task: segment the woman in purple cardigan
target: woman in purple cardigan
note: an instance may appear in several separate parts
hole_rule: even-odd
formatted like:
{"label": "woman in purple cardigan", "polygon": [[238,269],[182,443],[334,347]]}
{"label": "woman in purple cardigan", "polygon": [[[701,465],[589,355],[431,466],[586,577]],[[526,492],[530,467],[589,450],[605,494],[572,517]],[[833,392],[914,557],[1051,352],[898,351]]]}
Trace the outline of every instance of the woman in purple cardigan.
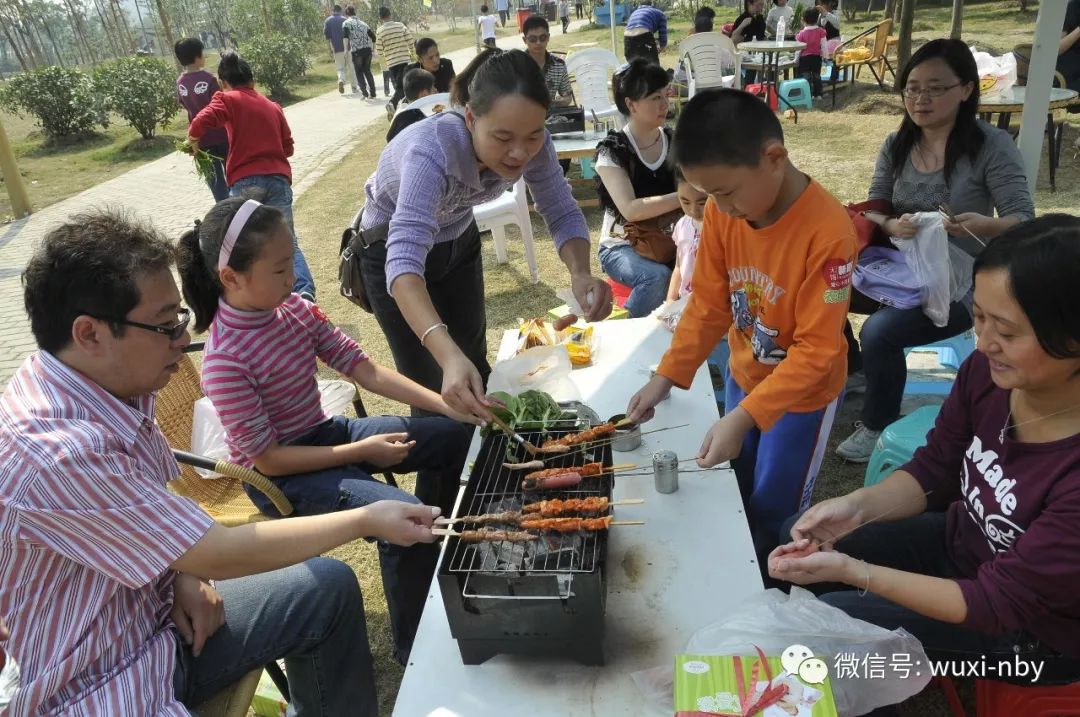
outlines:
{"label": "woman in purple cardigan", "polygon": [[591,275],[588,227],[564,177],[544,121],[551,101],[541,69],[523,51],[484,51],[455,80],[450,110],[408,127],[383,151],[376,170],[365,185],[366,200],[360,226],[360,265],[368,299],[388,340],[398,372],[438,392],[454,410],[488,421],[491,417],[484,387],[490,370],[487,358],[486,323],[480,237],[472,212],[475,206],[499,197],[523,176],[569,271],[572,290],[590,320],[600,320],[611,312],[611,293],[606,283]]}
{"label": "woman in purple cardigan", "polygon": [[[1039,683],[1068,682],[1080,678],[1080,452],[1080,286],[1080,218],[1063,215],[1047,215],[1011,228],[990,243],[975,262],[974,317],[979,349],[964,364],[929,436],[910,462],[877,484],[811,507],[789,526],[792,542],[776,549],[768,559],[769,574],[774,578],[811,586],[828,602],[854,616],[890,629],[903,627],[921,641],[931,659],[1004,661],[1023,660],[1040,669]],[[833,538],[880,516],[835,544]],[[820,549],[798,558],[811,545]]]}

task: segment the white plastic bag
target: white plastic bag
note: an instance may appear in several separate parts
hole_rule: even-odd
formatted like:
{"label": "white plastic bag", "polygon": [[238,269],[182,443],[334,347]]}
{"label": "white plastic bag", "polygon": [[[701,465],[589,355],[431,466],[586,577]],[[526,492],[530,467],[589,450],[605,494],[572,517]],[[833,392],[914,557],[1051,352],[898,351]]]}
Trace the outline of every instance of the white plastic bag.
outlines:
{"label": "white plastic bag", "polygon": [[949,243],[941,216],[935,212],[921,212],[907,216],[918,228],[916,235],[911,240],[892,237],[891,241],[902,254],[908,266],[912,271],[920,287],[921,303],[924,312],[938,328],[947,325],[950,310],[951,286]]}
{"label": "white plastic bag", "polygon": [[[229,452],[225,442],[225,430],[213,405],[208,397],[204,397],[195,402],[193,413],[192,436],[192,453],[215,460],[228,460]],[[318,385],[323,412],[331,416],[344,414],[355,395],[356,389],[352,383],[344,380],[319,380]],[[196,472],[202,477],[211,479],[219,477],[215,472],[195,467]]]}
{"label": "white plastic bag", "polygon": [[540,346],[528,349],[510,359],[497,363],[493,368],[488,381],[488,393],[502,391],[514,395],[530,389],[547,392],[557,402],[581,400],[581,395],[574,383],[569,379],[572,367],[566,345]]}
{"label": "white plastic bag", "polygon": [[690,294],[687,294],[675,300],[664,303],[654,311],[652,315],[662,322],[669,331],[674,331],[689,300]]}
{"label": "white plastic bag", "polygon": [[[790,596],[777,589],[764,590],[750,598],[729,616],[696,632],[687,645],[685,654],[755,656],[755,645],[768,655],[779,655],[790,645],[803,645],[826,660],[838,712],[842,717],[861,715],[883,706],[898,703],[920,692],[930,681],[929,669],[916,676],[917,664],[927,665],[927,657],[918,640],[902,629],[891,631],[851,617],[839,609],[822,602],[806,589],[792,587]],[[674,668],[669,665],[631,674],[636,685],[650,703],[669,714],[674,712]],[[867,678],[862,672],[857,679],[836,674],[835,663],[838,655],[842,655],[849,665],[869,656],[882,656],[886,661],[901,654],[912,668],[908,675],[886,667],[882,677]]]}
{"label": "white plastic bag", "polygon": [[985,92],[989,94],[999,93],[1008,90],[1017,83],[1017,65],[1015,55],[1011,52],[999,57],[971,48],[972,53],[976,62],[979,78],[995,80]]}

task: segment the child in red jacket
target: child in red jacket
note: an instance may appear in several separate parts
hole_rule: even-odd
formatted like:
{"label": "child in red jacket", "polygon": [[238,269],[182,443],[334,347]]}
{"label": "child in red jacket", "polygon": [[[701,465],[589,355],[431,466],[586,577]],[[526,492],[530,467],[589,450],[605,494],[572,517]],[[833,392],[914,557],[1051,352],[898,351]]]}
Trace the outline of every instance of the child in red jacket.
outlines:
{"label": "child in red jacket", "polygon": [[315,285],[305,258],[297,243],[292,212],[292,173],[288,158],[293,155],[294,145],[290,129],[281,107],[256,91],[254,77],[249,64],[234,52],[224,52],[218,66],[218,76],[222,89],[192,121],[188,133],[188,143],[195,146],[204,133],[213,128],[224,127],[228,136],[229,152],[226,169],[231,196],[246,196],[256,190],[258,200],[282,211],[293,234],[295,283],[294,291],[310,301],[315,302]]}

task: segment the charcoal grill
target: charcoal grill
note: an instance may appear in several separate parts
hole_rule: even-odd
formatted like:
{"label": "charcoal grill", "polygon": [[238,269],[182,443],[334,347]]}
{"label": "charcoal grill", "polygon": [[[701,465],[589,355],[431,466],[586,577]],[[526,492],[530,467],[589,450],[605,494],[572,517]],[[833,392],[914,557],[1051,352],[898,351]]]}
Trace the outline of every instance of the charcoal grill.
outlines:
{"label": "charcoal grill", "polygon": [[[603,665],[604,614],[606,605],[608,532],[599,531],[567,534],[545,533],[540,540],[526,543],[466,543],[451,535],[439,570],[438,579],[452,636],[456,638],[464,665],[479,664],[500,653],[572,659],[587,665]],[[612,474],[584,478],[579,485],[569,490],[526,492],[521,489],[521,480],[528,471],[512,471],[501,466],[510,454],[517,460],[530,460],[523,450],[498,431],[484,437],[457,515],[472,515],[519,509],[525,503],[554,498],[612,497]],[[603,441],[545,462],[548,467],[571,467],[593,462],[612,465],[610,442]],[[557,423],[558,428],[547,433],[521,431],[521,435],[533,444],[590,427],[583,419]]]}

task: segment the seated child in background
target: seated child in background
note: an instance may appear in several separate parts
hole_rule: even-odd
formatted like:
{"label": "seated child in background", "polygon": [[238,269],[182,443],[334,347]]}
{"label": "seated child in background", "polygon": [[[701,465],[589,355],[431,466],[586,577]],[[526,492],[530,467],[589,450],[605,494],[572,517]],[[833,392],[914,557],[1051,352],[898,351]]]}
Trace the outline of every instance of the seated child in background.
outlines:
{"label": "seated child in background", "polygon": [[[404,91],[406,104],[411,103],[421,98],[435,93],[435,78],[433,74],[421,68],[415,68],[406,72],[404,79]],[[395,114],[385,139],[389,142],[406,127],[425,118],[425,113],[419,109],[405,109]]]}
{"label": "seated child in background", "polygon": [[632,422],[647,420],[672,387],[688,388],[696,372],[726,334],[731,351],[725,394],[726,415],[707,431],[697,457],[702,468],[730,460],[738,482],[761,566],[777,541],[777,531],[785,519],[808,506],[846,376],[847,345],[842,333],[849,305],[851,271],[855,255],[855,231],[844,207],[823,188],[791,163],[779,120],[764,102],[738,89],[715,89],[696,94],[682,110],[673,138],[674,163],[692,185],[708,195],[690,299],[653,379],[632,398],[625,413]]}
{"label": "seated child in background", "polygon": [[797,74],[807,79],[811,85],[813,98],[820,98],[823,94],[821,75],[823,61],[822,55],[826,39],[826,30],[819,25],[820,13],[816,8],[808,8],[802,14],[803,29],[796,34],[796,41],[805,43],[806,47],[800,52],[797,68]]}
{"label": "seated child in background", "polygon": [[700,241],[703,217],[708,196],[697,189],[686,180],[681,171],[676,168],[675,173],[677,193],[684,216],[675,224],[672,237],[677,249],[676,260],[665,302],[657,312],[657,316],[673,332],[692,289],[691,279]]}

